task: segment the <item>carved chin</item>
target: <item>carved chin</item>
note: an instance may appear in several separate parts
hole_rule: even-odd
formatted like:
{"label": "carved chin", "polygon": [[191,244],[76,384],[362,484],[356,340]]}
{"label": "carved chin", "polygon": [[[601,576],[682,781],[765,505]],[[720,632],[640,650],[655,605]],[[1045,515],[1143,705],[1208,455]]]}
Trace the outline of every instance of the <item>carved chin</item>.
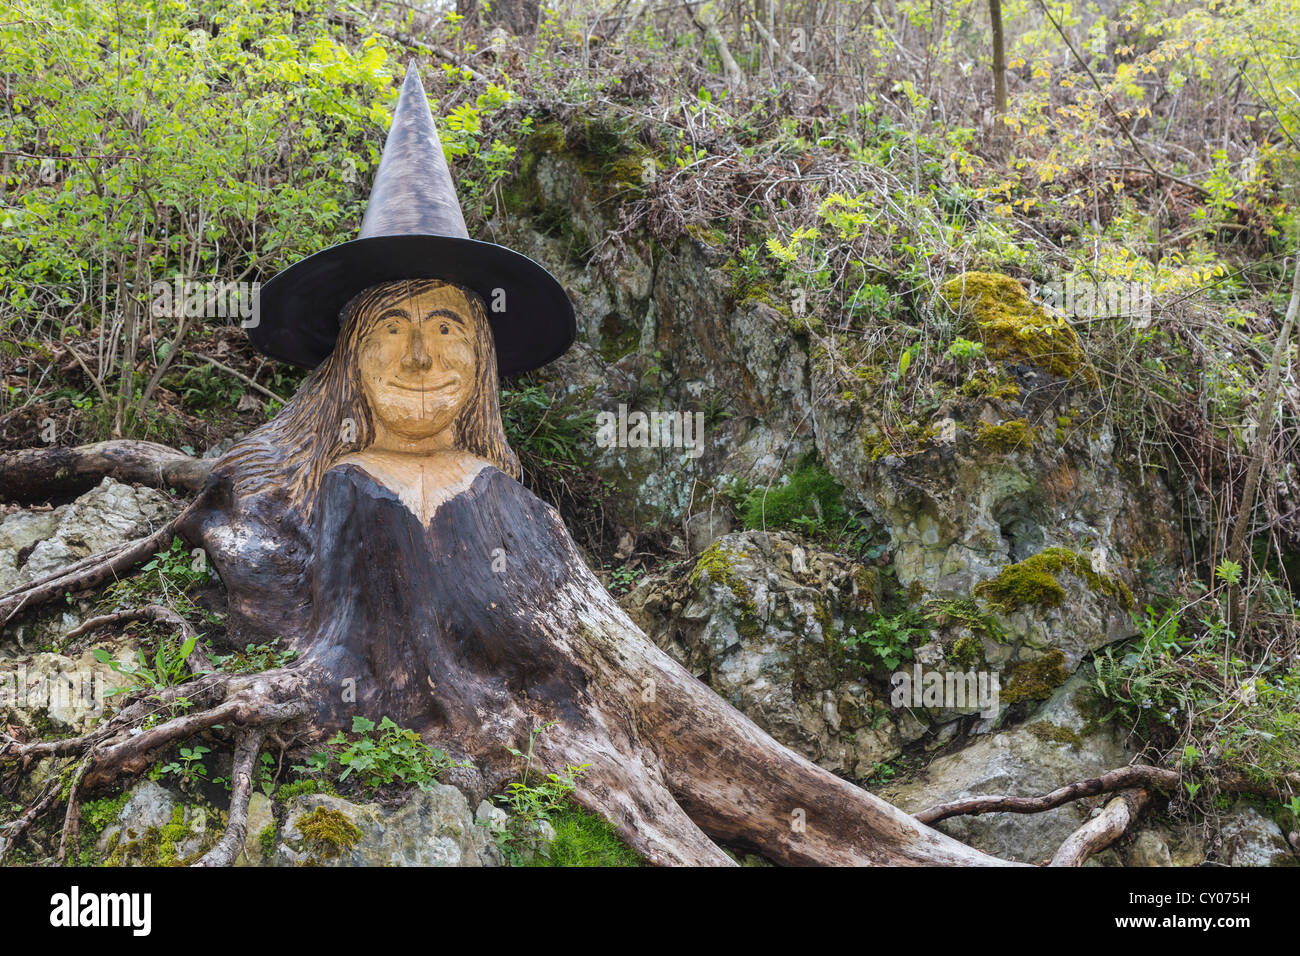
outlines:
{"label": "carved chin", "polygon": [[422,403],[419,397],[413,399],[392,399],[385,395],[376,404],[374,410],[377,418],[392,431],[417,437],[425,437],[438,433],[451,425],[459,408],[455,403],[447,401],[430,402],[427,395]]}

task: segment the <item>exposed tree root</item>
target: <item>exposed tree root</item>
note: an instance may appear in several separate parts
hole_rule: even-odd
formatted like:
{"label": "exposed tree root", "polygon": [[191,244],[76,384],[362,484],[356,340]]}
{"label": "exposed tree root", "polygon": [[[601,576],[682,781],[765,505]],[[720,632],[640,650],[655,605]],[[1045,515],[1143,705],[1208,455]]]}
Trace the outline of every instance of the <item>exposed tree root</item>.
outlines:
{"label": "exposed tree root", "polygon": [[247,828],[247,819],[252,790],[253,774],[256,760],[266,733],[261,727],[241,732],[235,749],[231,779],[232,789],[227,828],[219,842],[194,865],[198,867],[222,867],[231,865],[244,845]]}
{"label": "exposed tree root", "polygon": [[934,806],[918,812],[914,816],[918,821],[929,825],[953,816],[982,814],[991,812],[1036,813],[1053,809],[1076,799],[1133,788],[1147,788],[1164,792],[1176,790],[1182,777],[1178,772],[1145,765],[1133,765],[1108,772],[1097,777],[1071,783],[1044,795],[1034,797],[984,796],[973,797]]}
{"label": "exposed tree root", "polygon": [[215,462],[192,457],[170,447],[146,441],[115,440],[74,447],[33,448],[0,454],[0,501],[37,501],[79,493],[97,484],[107,475],[125,483],[136,483],[191,492],[199,491]]}
{"label": "exposed tree root", "polygon": [[84,757],[75,772],[69,786],[65,816],[60,838],[57,860],[61,864],[65,862],[69,846],[76,847],[79,838],[80,820],[80,812],[79,787],[93,756],[92,751]]}
{"label": "exposed tree root", "polygon": [[57,800],[59,789],[57,781],[52,781],[44,794],[16,820],[0,830],[0,863],[2,863],[8,851],[26,831],[32,823],[47,811]]}
{"label": "exposed tree root", "polygon": [[[142,701],[133,702],[89,735],[63,740],[23,744],[6,737],[0,747],[0,765],[17,762],[24,766],[34,759],[78,757],[80,761],[67,792],[67,806],[57,859],[63,863],[70,847],[76,848],[79,825],[79,791],[107,787],[144,773],[164,749],[219,725],[233,728],[236,738],[230,823],[226,834],[200,862],[203,866],[228,865],[243,845],[254,763],[269,729],[307,716],[312,709],[297,690],[298,682],[282,673],[269,672],[249,677],[210,676]],[[47,793],[4,833],[0,856],[39,817],[60,800],[60,785],[56,780]],[[146,729],[139,725],[144,717],[182,696],[189,700],[217,702]]]}
{"label": "exposed tree root", "polygon": [[1107,803],[1100,813],[1090,819],[1064,841],[1053,856],[1049,865],[1055,867],[1081,867],[1089,858],[1105,849],[1121,837],[1138,817],[1150,800],[1150,793],[1142,789],[1129,789],[1121,792]]}

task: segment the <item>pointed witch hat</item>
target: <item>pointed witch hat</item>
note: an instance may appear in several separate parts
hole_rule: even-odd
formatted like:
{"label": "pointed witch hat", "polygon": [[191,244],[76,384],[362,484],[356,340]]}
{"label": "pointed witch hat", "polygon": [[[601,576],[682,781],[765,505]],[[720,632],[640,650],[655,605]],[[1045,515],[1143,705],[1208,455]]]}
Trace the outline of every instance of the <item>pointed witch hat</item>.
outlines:
{"label": "pointed witch hat", "polygon": [[258,323],[247,330],[253,345],[267,355],[302,367],[315,367],[330,354],[338,335],[342,309],[356,294],[373,285],[401,279],[440,279],[469,287],[483,297],[495,340],[499,373],[504,376],[538,368],[563,354],[577,336],[573,305],[556,279],[533,260],[499,245],[470,239],[421,81],[413,61],[408,68],[358,238],[326,249],[285,269],[262,286],[257,301]]}

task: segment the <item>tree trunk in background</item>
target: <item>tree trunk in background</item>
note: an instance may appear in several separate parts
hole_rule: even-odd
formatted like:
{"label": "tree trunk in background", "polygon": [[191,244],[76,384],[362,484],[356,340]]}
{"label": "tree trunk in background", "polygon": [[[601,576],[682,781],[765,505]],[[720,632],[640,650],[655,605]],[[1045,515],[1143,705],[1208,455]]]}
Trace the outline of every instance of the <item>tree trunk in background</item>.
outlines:
{"label": "tree trunk in background", "polygon": [[992,66],[994,81],[995,114],[1000,117],[1007,112],[1007,98],[1005,74],[1004,39],[1001,5],[1001,0],[989,0],[989,6],[992,29]]}

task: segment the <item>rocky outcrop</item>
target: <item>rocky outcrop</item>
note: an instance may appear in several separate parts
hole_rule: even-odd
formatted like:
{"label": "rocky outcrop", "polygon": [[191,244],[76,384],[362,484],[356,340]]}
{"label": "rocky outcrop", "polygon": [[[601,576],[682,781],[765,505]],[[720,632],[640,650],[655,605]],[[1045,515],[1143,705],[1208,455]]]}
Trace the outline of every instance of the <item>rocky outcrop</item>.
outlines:
{"label": "rocky outcrop", "polygon": [[[1086,676],[1080,673],[1065,683],[1024,722],[974,739],[965,747],[938,757],[912,778],[882,787],[880,794],[910,812],[970,796],[983,795],[1031,796],[1129,764],[1132,758],[1120,734],[1110,725],[1099,725],[1085,715],[1084,697]],[[1088,817],[1089,805],[1080,801],[1046,812],[1034,814],[999,813],[951,818],[936,825],[951,835],[993,855],[1025,862],[1044,862]]]}
{"label": "rocky outcrop", "polygon": [[[882,575],[879,568],[854,562],[790,533],[747,531],[718,536],[700,558],[643,580],[623,601],[630,614],[658,643],[769,733],[829,769],[864,781],[906,750],[928,752],[1000,726],[1014,704],[1016,720],[1024,721],[1066,681],[1086,652],[1116,639],[1104,615],[1088,616],[1082,608],[1106,608],[1110,617],[1119,613],[1118,600],[1073,552],[1046,552],[1039,563],[1079,561],[1077,571],[1057,571],[1064,600],[1046,619],[1032,606],[1004,612],[994,592],[989,601],[932,599],[918,602],[921,612],[910,621],[914,632],[891,659],[883,633],[890,620],[882,612]],[[962,673],[997,681],[998,693],[990,711],[954,700],[918,706],[915,696],[895,702],[896,673],[915,674],[916,666],[926,673]]]}
{"label": "rocky outcrop", "polygon": [[1291,867],[1300,866],[1300,862],[1277,823],[1261,813],[1254,806],[1239,805],[1221,819],[1218,829],[1218,862],[1230,866],[1270,867],[1279,866]]}
{"label": "rocky outcrop", "polygon": [[149,534],[174,516],[176,508],[167,496],[153,489],[125,485],[105,476],[100,485],[68,504],[49,511],[23,510],[10,515],[0,522],[0,592],[9,590],[25,582],[57,570],[82,558]]}
{"label": "rocky outcrop", "polygon": [[222,814],[197,799],[188,802],[155,781],[145,779],[132,786],[116,815],[101,832],[96,845],[98,859],[110,865],[131,866],[174,865],[192,863],[216,843],[222,833]]}
{"label": "rocky outcrop", "polygon": [[453,786],[434,784],[428,791],[416,790],[401,806],[391,809],[372,803],[358,804],[338,797],[321,794],[294,796],[286,807],[283,825],[279,828],[271,861],[276,866],[318,865],[325,866],[500,866],[501,858],[488,827],[478,825],[463,794]]}
{"label": "rocky outcrop", "polygon": [[916,721],[888,719],[888,695],[881,686],[870,686],[865,669],[846,660],[840,639],[863,613],[878,607],[880,596],[876,571],[807,545],[788,533],[742,532],[718,537],[697,563],[646,579],[622,602],[634,620],[662,647],[731,703],[775,737],[826,768],[859,776],[870,775],[873,765],[898,755],[906,739],[920,737],[925,725]]}
{"label": "rocky outcrop", "polygon": [[[92,651],[86,650],[75,657],[53,652],[40,652],[22,659],[0,659],[0,714],[10,722],[41,736],[47,733],[78,734],[87,732],[104,712],[106,700],[125,680],[108,665],[97,660]],[[116,662],[124,664],[134,661],[134,646],[124,640],[104,645]]]}

